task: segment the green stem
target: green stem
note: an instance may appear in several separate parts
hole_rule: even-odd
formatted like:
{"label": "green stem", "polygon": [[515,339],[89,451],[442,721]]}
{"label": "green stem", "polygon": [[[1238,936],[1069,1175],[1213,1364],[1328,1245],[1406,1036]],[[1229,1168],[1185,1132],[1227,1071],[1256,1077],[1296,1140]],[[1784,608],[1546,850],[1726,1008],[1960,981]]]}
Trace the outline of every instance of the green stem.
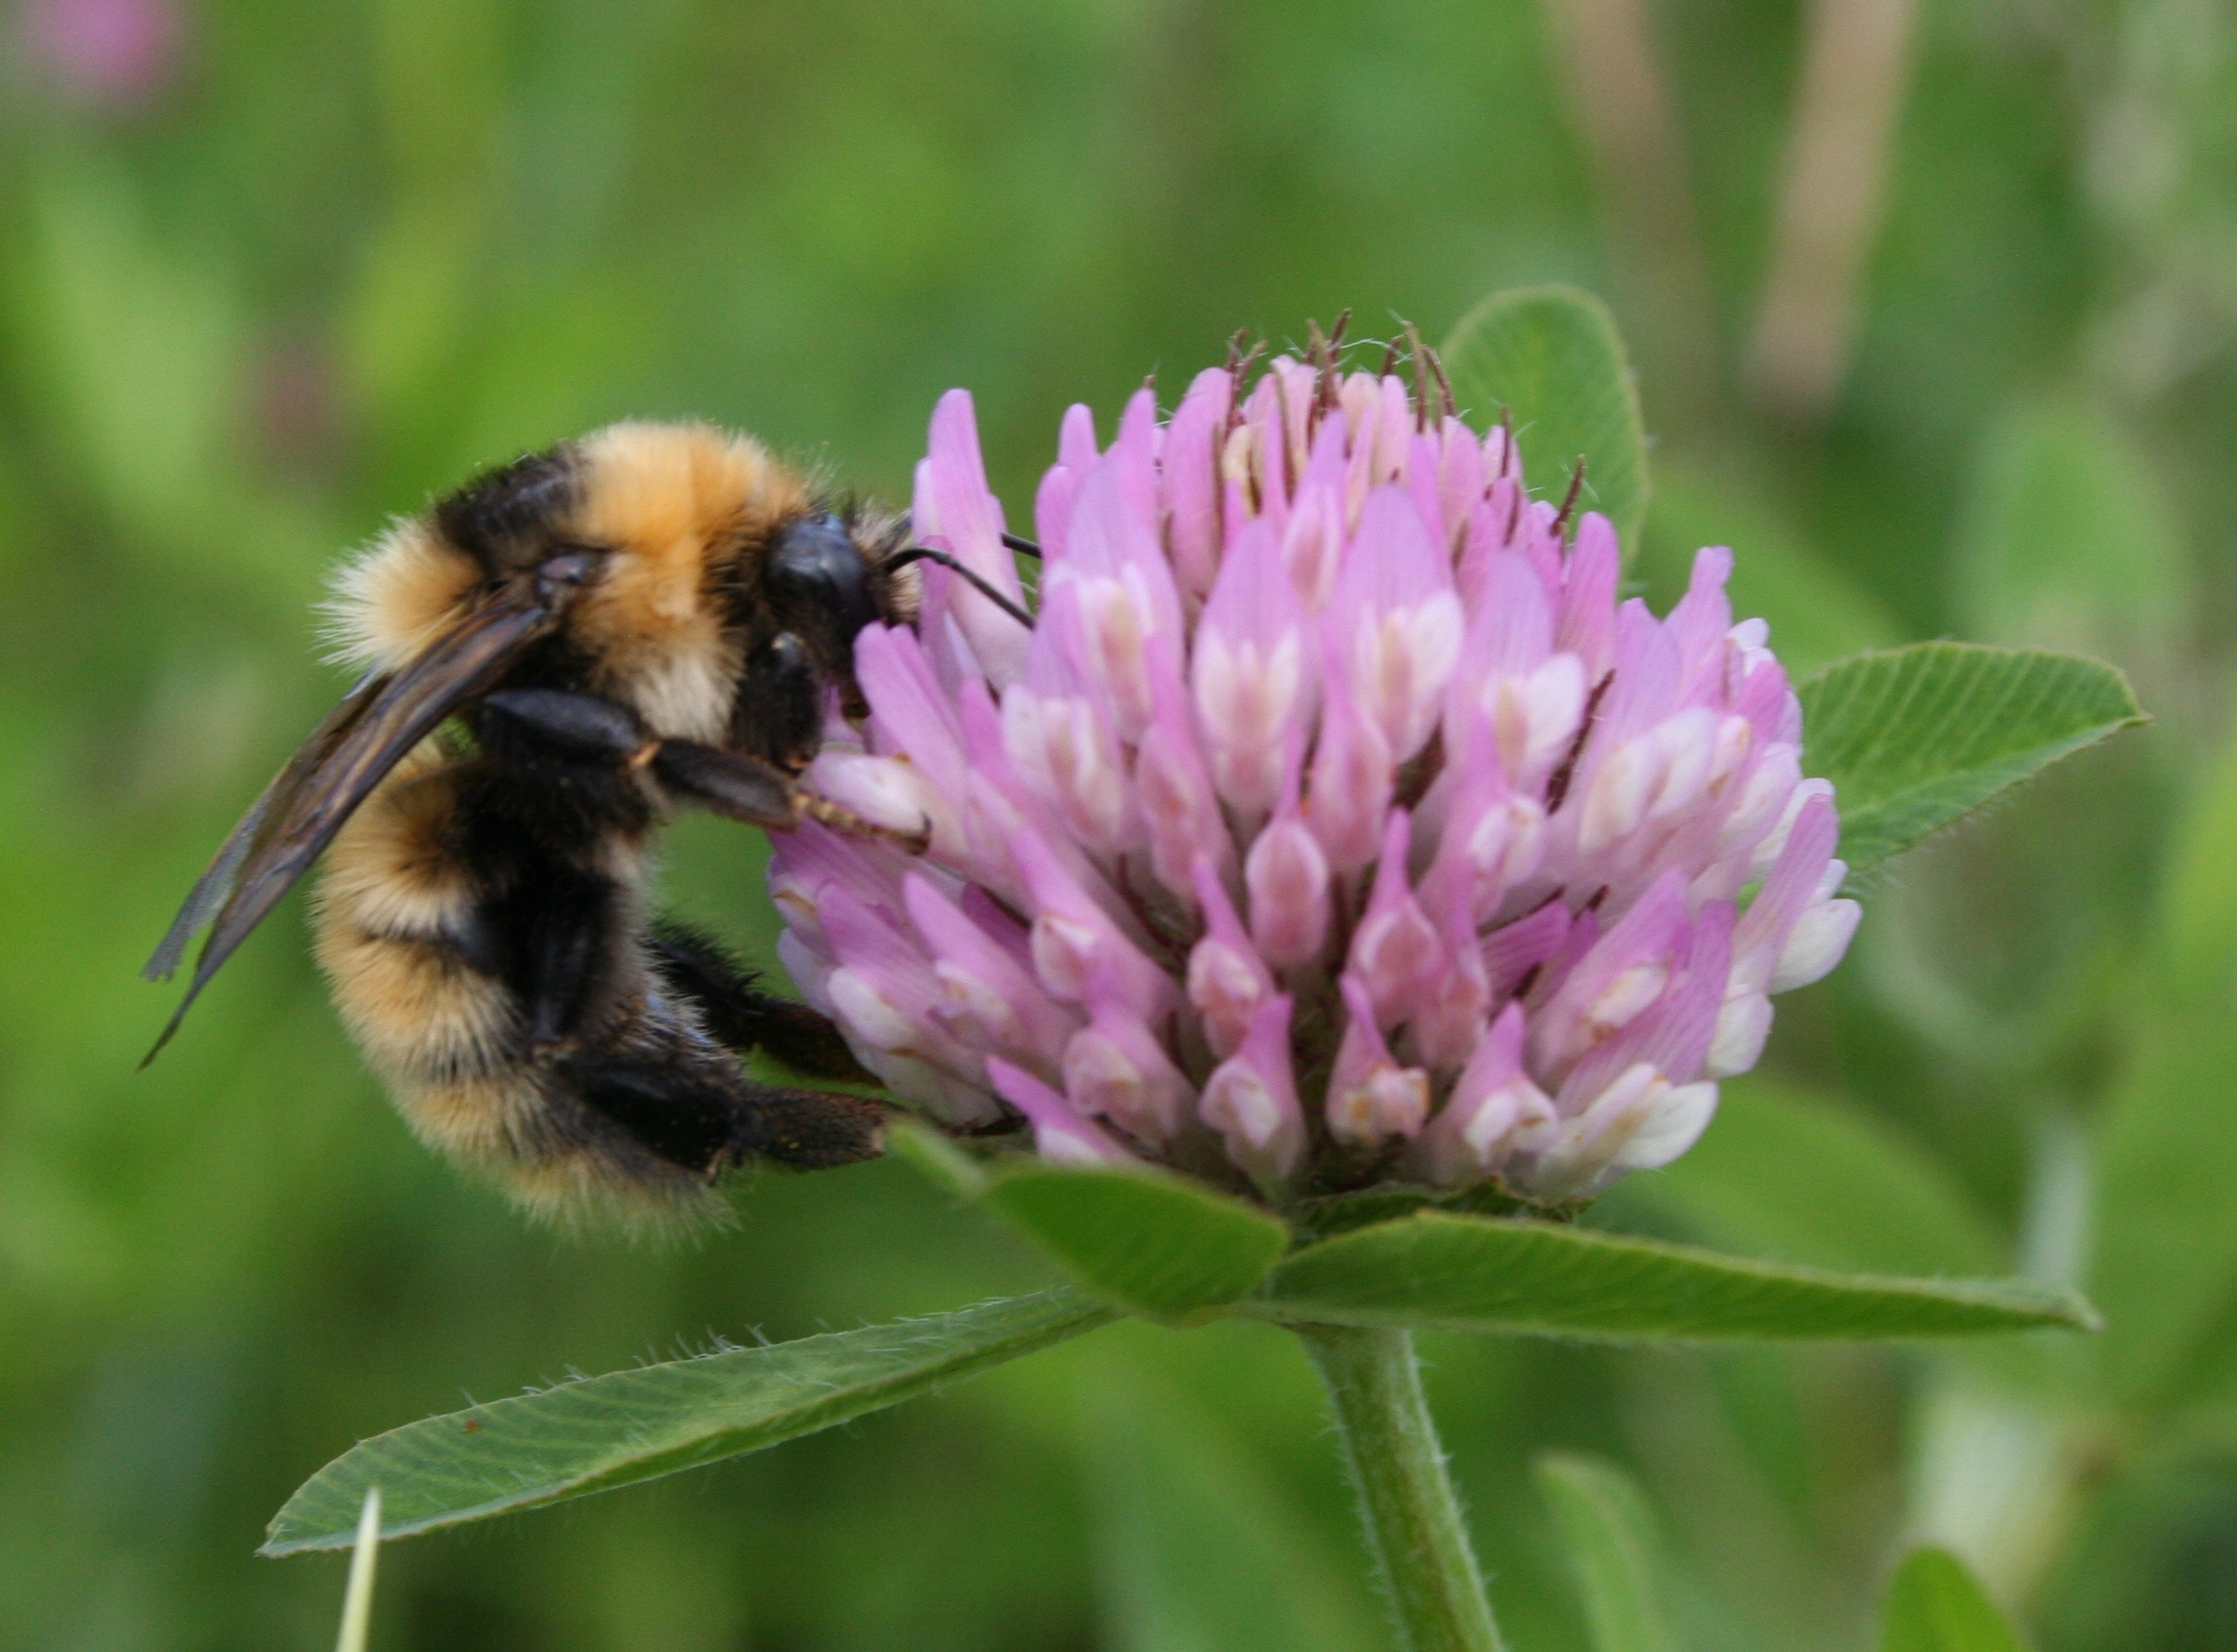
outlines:
{"label": "green stem", "polygon": [[1367,1539],[1394,1608],[1407,1652],[1499,1652],[1500,1643],[1420,1382],[1410,1332],[1303,1325],[1297,1329],[1330,1397],[1348,1475],[1358,1495]]}

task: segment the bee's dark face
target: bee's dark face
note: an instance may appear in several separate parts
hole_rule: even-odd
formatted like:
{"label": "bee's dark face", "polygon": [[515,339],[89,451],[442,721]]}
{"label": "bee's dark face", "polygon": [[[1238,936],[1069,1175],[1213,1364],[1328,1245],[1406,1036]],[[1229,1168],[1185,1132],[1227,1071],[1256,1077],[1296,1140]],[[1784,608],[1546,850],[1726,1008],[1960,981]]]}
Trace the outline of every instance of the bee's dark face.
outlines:
{"label": "bee's dark face", "polygon": [[877,579],[852,526],[830,511],[819,511],[790,520],[774,534],[766,553],[759,585],[771,628],[800,635],[821,658],[846,657],[863,626],[882,617]]}

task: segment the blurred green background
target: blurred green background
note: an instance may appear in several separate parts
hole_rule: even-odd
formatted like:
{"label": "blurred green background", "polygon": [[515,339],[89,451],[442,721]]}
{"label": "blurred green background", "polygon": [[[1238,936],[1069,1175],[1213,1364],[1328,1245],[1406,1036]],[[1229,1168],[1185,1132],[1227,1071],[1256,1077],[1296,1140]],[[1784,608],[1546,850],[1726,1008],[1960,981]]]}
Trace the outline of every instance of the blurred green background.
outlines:
{"label": "blurred green background", "polygon": [[[2127,665],[2159,720],[1894,868],[1844,968],[1785,1005],[1766,1066],[1676,1170],[1629,1183],[1594,1219],[1844,1267],[2030,1274],[2084,1283],[2112,1319],[2104,1338],[1951,1351],[1651,1352],[1429,1338],[1430,1380],[1510,1639],[1525,1652],[1585,1645],[1575,1585],[1530,1466],[1548,1448],[1602,1453],[1637,1473],[1667,1533],[1674,1606],[1695,1648],[1862,1648],[1891,1555],[1921,1536],[1956,1546],[2051,1652],[2237,1648],[2237,754],[2227,737],[2237,589],[2237,18],[2225,0],[838,0],[812,6],[676,0],[9,0],[0,78],[0,1647],[312,1648],[332,1635],[340,1564],[252,1559],[264,1521],[299,1480],[358,1437],[478,1397],[701,1344],[950,1308],[1039,1278],[1028,1256],[892,1165],[742,1188],[739,1231],[676,1252],[557,1241],[422,1154],[359,1070],[323,1001],[292,905],[232,965],[160,1065],[132,1071],[172,1001],[135,971],[223,830],[342,685],[317,661],[311,604],[337,554],[478,466],[622,414],[700,415],[744,427],[900,499],[936,394],[966,384],[1016,524],[1071,400],[1110,417],[1151,371],[1169,397],[1242,324],[1282,341],[1352,305],[1355,336],[1442,330],[1489,288],[1560,278],[1610,297],[1638,358],[1659,488],[1639,577],[1665,596],[1696,543],[1735,543],[1740,600],[1804,668],[1860,645],[1943,634],[2093,649]],[[1086,1648],[1332,1652],[1381,1643],[1309,1371],[1283,1333],[1240,1325],[1184,1334],[1122,1327],[916,1405],[718,1469],[386,1553],[374,1642],[380,1648]],[[765,956],[771,932],[754,835],[698,821],[674,838],[674,903]]]}

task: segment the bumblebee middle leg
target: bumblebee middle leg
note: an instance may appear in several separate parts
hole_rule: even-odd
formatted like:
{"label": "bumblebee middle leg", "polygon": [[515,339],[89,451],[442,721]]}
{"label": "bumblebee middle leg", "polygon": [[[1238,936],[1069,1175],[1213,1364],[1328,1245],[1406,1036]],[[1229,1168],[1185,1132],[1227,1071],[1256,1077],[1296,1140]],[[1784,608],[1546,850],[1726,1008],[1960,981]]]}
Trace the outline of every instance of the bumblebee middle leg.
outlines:
{"label": "bumblebee middle leg", "polygon": [[761,1048],[790,1069],[815,1077],[867,1084],[878,1081],[861,1068],[832,1023],[806,1004],[760,991],[754,975],[711,938],[670,920],[657,924],[649,947],[653,963],[662,980],[679,995],[693,1002],[712,1036],[740,1054]]}
{"label": "bumblebee middle leg", "polygon": [[707,1178],[748,1160],[767,1158],[804,1168],[844,1165],[881,1153],[885,1107],[860,1097],[756,1084],[739,1067],[741,1050],[757,1045],[832,1077],[855,1077],[852,1060],[834,1031],[805,1007],[756,992],[710,943],[625,939],[624,904],[611,886],[573,868],[551,868],[513,907],[505,982],[526,1023],[528,1063],[543,1083],[581,1106],[580,1124],[561,1130],[624,1173],[656,1176],[656,1164]]}

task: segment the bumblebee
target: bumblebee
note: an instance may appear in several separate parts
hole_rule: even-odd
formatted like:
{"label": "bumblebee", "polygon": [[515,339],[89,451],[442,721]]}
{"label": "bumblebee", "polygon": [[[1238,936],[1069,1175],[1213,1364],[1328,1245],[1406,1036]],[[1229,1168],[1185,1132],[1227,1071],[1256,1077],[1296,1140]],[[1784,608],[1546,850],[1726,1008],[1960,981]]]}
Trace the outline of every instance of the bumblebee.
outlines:
{"label": "bumblebee", "polygon": [[954,560],[907,542],[905,519],[829,508],[808,481],[752,441],[700,426],[629,423],[502,466],[393,528],[341,575],[334,605],[343,651],[367,670],[250,809],[190,895],[145,973],[167,979],[205,923],[212,931],[158,1051],[216,971],[323,851],[328,861],[315,909],[316,950],[346,1026],[418,1136],[543,1212],[675,1216],[712,1209],[710,1186],[725,1169],[755,1160],[821,1168],[879,1154],[885,1109],[858,1096],[749,1081],[739,1058],[756,1047],[812,1078],[864,1079],[834,1028],[804,1005],[766,994],[708,939],[648,916],[648,858],[660,823],[691,806],[781,830],[810,814],[843,829],[871,829],[801,788],[832,700],[861,715],[851,646],[865,624],[913,619],[917,559]]}

